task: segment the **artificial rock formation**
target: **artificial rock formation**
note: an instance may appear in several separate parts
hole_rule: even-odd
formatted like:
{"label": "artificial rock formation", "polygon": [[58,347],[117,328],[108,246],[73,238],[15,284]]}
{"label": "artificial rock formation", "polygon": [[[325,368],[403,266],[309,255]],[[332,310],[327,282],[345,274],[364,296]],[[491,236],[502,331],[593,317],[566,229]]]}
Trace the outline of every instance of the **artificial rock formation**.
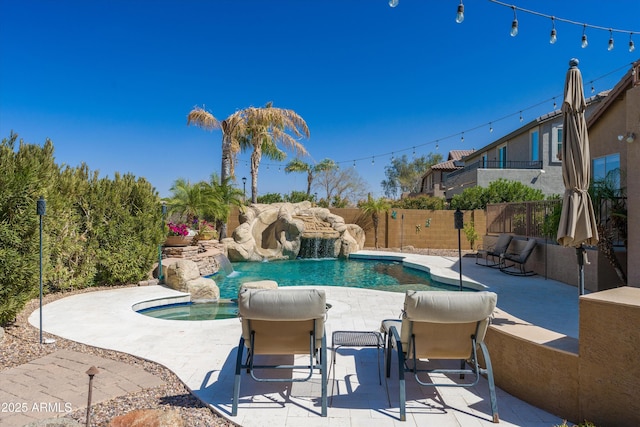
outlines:
{"label": "artificial rock formation", "polygon": [[213,302],[219,300],[220,293],[219,289],[214,280],[200,276],[200,272],[197,264],[193,261],[185,259],[181,259],[167,266],[165,279],[166,285],[173,289],[184,292],[191,293],[191,302]]}
{"label": "artificial rock formation", "polygon": [[[241,224],[233,233],[232,237],[223,239],[229,261],[262,261],[267,260],[294,259],[298,257],[347,257],[350,253],[363,249],[365,237],[362,228],[354,224],[345,224],[344,219],[324,208],[313,207],[309,201],[297,203],[253,204],[244,213]],[[321,249],[321,254],[317,254],[317,249]]]}

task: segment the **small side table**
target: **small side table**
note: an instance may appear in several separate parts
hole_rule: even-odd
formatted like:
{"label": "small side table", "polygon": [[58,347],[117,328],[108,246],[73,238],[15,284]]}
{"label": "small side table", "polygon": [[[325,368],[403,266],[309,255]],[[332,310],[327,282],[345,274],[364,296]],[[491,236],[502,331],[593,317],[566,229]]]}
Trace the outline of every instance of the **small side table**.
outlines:
{"label": "small side table", "polygon": [[333,369],[332,376],[332,383],[331,400],[332,400],[335,381],[336,350],[341,347],[376,347],[378,362],[378,370],[379,384],[381,384],[381,379],[380,350],[384,351],[384,341],[381,333],[374,331],[334,331],[332,334],[332,360],[331,364]]}

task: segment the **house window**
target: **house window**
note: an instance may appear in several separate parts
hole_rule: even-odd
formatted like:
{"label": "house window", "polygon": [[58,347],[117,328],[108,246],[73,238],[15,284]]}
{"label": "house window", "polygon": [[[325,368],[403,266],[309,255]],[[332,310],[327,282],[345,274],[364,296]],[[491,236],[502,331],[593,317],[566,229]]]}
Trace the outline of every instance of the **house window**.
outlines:
{"label": "house window", "polygon": [[607,179],[612,188],[619,190],[620,188],[620,154],[618,153],[613,154],[593,159],[593,169],[592,167],[593,183],[596,184],[606,179]]}
{"label": "house window", "polygon": [[554,162],[563,160],[561,159],[563,136],[563,130],[562,126],[552,127],[551,151],[552,156],[550,161]]}
{"label": "house window", "polygon": [[507,156],[507,146],[506,144],[498,148],[498,152],[499,168],[506,168]]}
{"label": "house window", "polygon": [[530,134],[530,147],[531,151],[530,156],[531,161],[538,161],[539,159],[539,134],[537,130],[536,131],[532,131]]}

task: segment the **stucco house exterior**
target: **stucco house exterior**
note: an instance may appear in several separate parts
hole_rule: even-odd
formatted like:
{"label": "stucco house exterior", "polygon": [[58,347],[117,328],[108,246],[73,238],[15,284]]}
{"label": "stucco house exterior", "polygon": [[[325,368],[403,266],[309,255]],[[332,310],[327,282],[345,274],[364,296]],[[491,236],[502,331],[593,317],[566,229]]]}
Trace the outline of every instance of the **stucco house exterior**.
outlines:
{"label": "stucco house exterior", "polygon": [[445,187],[443,184],[443,177],[448,173],[463,168],[464,164],[461,160],[466,156],[472,154],[475,150],[454,150],[450,151],[448,156],[447,161],[432,165],[424,174],[421,179],[420,194],[435,197],[445,197]]}
{"label": "stucco house exterior", "polygon": [[[530,187],[541,190],[545,195],[561,195],[564,191],[562,176],[561,160],[558,153],[561,153],[563,117],[559,109],[537,118],[508,134],[464,157],[464,167],[444,175],[443,182],[447,201],[467,188],[477,186],[486,187],[492,182],[500,178],[520,182]],[[607,91],[587,99],[588,104],[586,114],[587,119],[594,111],[598,104],[607,97]]]}
{"label": "stucco house exterior", "polygon": [[627,199],[627,271],[627,283],[631,286],[640,287],[640,266],[634,262],[640,252],[640,166],[640,98],[640,60],[637,60],[609,93],[605,100],[599,103],[587,119],[592,165],[592,179],[603,178],[610,170],[620,168],[620,188],[626,189]]}

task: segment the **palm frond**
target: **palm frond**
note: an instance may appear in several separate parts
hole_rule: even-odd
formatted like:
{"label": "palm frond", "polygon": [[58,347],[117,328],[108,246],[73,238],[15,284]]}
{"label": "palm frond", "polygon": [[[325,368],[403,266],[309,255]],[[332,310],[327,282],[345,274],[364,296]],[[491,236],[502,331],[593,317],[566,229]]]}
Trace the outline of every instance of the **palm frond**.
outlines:
{"label": "palm frond", "polygon": [[207,130],[211,130],[215,129],[220,128],[220,123],[213,115],[202,108],[198,107],[194,107],[192,111],[191,110],[187,116],[187,125],[193,125]]}

